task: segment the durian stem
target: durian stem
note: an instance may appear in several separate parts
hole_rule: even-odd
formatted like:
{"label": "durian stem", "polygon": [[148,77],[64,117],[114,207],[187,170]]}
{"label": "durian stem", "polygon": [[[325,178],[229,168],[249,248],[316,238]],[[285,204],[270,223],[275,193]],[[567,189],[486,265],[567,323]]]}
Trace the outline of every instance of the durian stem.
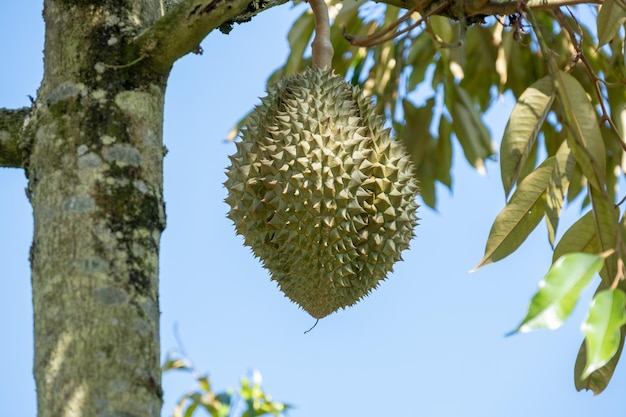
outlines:
{"label": "durian stem", "polygon": [[308,0],[315,18],[315,37],[312,43],[312,56],[313,64],[318,67],[324,69],[330,69],[332,65],[333,49],[330,39],[330,24],[328,10],[325,0]]}

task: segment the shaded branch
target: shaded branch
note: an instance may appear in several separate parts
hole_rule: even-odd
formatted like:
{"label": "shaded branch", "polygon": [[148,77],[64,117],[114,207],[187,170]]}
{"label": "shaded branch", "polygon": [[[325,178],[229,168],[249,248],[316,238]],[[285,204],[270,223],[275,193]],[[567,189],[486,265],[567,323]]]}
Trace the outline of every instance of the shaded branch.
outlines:
{"label": "shaded branch", "polygon": [[0,108],[0,167],[11,168],[19,168],[23,167],[24,157],[24,152],[22,144],[24,143],[23,133],[23,129],[28,118],[31,112],[31,108],[26,107],[18,109],[4,109]]}
{"label": "shaded branch", "polygon": [[[465,0],[461,2],[463,6],[463,12],[468,19],[469,23],[480,21],[482,17],[495,15],[504,16],[514,14],[520,12],[520,2],[517,0]],[[445,0],[373,0],[380,3],[384,3],[407,9],[415,8],[423,13],[440,15],[459,20],[457,5],[460,2],[451,2],[450,6],[440,11],[434,12]],[[528,8],[535,10],[542,10],[555,9],[559,7],[581,4],[602,4],[604,0],[528,0],[525,3]]]}
{"label": "shaded branch", "polygon": [[[138,36],[133,44],[135,49],[131,54],[135,59],[133,63],[142,61],[156,72],[166,73],[176,60],[191,52],[198,52],[201,41],[212,31],[217,28],[227,31],[233,23],[241,23],[249,20],[257,14],[272,7],[286,3],[289,0],[183,0],[169,11],[150,28]],[[457,19],[467,19],[468,24],[481,21],[483,17],[491,15],[508,15],[520,12],[520,0],[459,0],[455,1],[441,0],[374,0],[406,9],[414,9],[426,14],[435,14]],[[596,3],[601,4],[604,0],[528,0],[525,5],[532,9],[552,9],[568,5]],[[442,8],[442,3],[448,3],[447,7]],[[461,12],[465,16],[457,16]]]}
{"label": "shaded branch", "polygon": [[135,54],[138,59],[142,59],[156,71],[164,73],[168,71],[176,60],[191,52],[199,51],[200,42],[214,29],[250,20],[251,17],[266,9],[284,3],[288,0],[184,0],[169,11],[149,29],[138,36],[133,44],[137,49]]}

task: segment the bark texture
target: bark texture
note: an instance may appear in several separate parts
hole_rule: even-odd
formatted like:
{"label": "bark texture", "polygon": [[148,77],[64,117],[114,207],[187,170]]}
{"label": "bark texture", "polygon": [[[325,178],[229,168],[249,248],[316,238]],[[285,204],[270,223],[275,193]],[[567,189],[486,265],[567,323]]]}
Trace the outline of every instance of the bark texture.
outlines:
{"label": "bark texture", "polygon": [[31,254],[35,336],[35,371],[39,417],[55,416],[122,417],[161,416],[158,284],[158,257],[160,236],[165,224],[162,196],[162,118],[166,73],[156,73],[139,65],[121,68],[127,57],[127,46],[133,36],[158,18],[158,0],[121,0],[91,1],[47,0],[43,10],[46,27],[44,77],[27,132],[31,142],[27,167],[30,197],[34,214],[34,237]]}
{"label": "bark texture", "polygon": [[23,166],[24,162],[24,152],[23,131],[30,114],[31,108],[23,108],[15,110],[0,109],[0,167],[19,168]]}

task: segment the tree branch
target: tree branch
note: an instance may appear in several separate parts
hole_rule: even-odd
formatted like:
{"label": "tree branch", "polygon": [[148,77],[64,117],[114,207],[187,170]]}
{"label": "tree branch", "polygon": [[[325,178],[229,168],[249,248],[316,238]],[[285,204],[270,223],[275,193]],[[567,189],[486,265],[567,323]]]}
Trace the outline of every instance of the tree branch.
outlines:
{"label": "tree branch", "polygon": [[[489,0],[484,6],[477,10],[477,14],[496,15],[496,14],[501,16],[513,14],[519,11],[519,2],[516,0],[512,1],[508,0],[503,1],[495,0]],[[604,0],[529,0],[526,4],[527,7],[533,10],[544,10],[555,9],[559,7],[570,6],[581,4],[602,4]]]}
{"label": "tree branch", "polygon": [[134,43],[136,48],[136,58],[145,60],[155,71],[164,73],[168,71],[176,60],[191,52],[199,51],[200,42],[212,31],[217,28],[221,28],[227,32],[229,27],[234,23],[241,23],[249,20],[253,16],[266,9],[287,2],[287,0],[184,0],[169,11],[149,29],[138,36]]}
{"label": "tree branch", "polygon": [[[245,22],[262,11],[287,2],[287,0],[183,0],[169,11],[150,28],[138,36],[133,44],[135,49],[129,56],[133,57],[132,64],[142,61],[156,72],[166,73],[177,59],[191,52],[200,51],[199,44],[216,27],[228,32],[232,24]],[[376,0],[376,1],[407,9],[415,8],[426,14],[437,14],[458,20],[462,16],[457,16],[459,10],[462,10],[468,23],[480,22],[483,17],[491,15],[505,16],[520,12],[520,0],[464,0],[462,9],[458,8],[458,1],[440,0]],[[552,9],[563,6],[588,3],[602,4],[603,0],[528,0],[525,5],[532,9]],[[451,5],[441,9],[441,3],[447,1]]]}
{"label": "tree branch", "polygon": [[[475,22],[480,21],[482,17],[495,15],[504,16],[514,14],[520,12],[520,4],[519,0],[464,0],[462,9],[469,22]],[[389,4],[406,9],[410,9],[415,7],[423,13],[440,15],[459,20],[459,16],[457,16],[457,1],[451,1],[450,6],[433,14],[433,10],[437,9],[444,0],[375,0],[376,2]],[[602,4],[604,0],[527,0],[526,6],[534,10],[538,10],[555,9],[559,7],[581,4]]]}
{"label": "tree branch", "polygon": [[25,123],[31,112],[31,108],[26,107],[18,109],[4,109],[0,108],[0,167],[13,168],[22,168],[24,160],[24,153],[22,145],[24,142],[22,133]]}

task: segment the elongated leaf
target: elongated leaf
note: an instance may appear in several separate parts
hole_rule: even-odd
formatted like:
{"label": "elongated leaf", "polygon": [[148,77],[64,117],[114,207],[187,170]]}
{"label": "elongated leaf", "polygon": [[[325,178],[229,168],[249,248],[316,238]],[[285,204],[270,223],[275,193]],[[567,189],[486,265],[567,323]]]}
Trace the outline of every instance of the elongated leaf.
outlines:
{"label": "elongated leaf", "polygon": [[446,89],[447,106],[451,114],[453,128],[458,140],[462,147],[467,160],[479,173],[484,174],[485,170],[483,161],[495,153],[495,149],[491,141],[489,133],[481,119],[481,115],[465,90],[457,84],[453,83],[451,88]]}
{"label": "elongated leaf", "polygon": [[570,253],[561,257],[553,264],[544,278],[539,284],[539,290],[532,298],[527,315],[522,322],[514,332],[526,332],[540,328],[557,329],[571,313],[578,301],[581,291],[588,285],[595,274],[599,272],[603,264],[604,259],[598,255],[583,253]]}
{"label": "elongated leaf", "polygon": [[[590,390],[596,395],[600,394],[608,385],[612,377],[622,352],[626,335],[626,327],[622,327],[621,332],[621,340],[620,345],[615,355],[603,366],[594,371],[586,378],[582,378],[582,373],[585,368],[587,359],[587,349],[585,339],[581,344],[575,363],[574,374],[574,378],[575,386],[578,391],[584,390]],[[595,292],[598,293],[608,288],[604,282],[601,282]]]}
{"label": "elongated leaf", "polygon": [[303,66],[303,56],[305,51],[309,45],[313,32],[315,23],[313,15],[308,11],[300,16],[294,23],[288,34],[288,39],[291,51],[285,65],[285,75],[289,75],[301,70]]}
{"label": "elongated leaf", "polygon": [[[619,223],[619,211],[612,202],[607,200],[608,198],[607,194],[592,188],[590,190],[591,201],[594,213],[594,221],[600,247],[602,251],[610,250],[615,248]],[[617,254],[614,254],[606,259],[605,266],[601,273],[602,279],[609,285],[615,279],[617,272]]]}
{"label": "elongated leaf", "polygon": [[554,247],[555,237],[562,207],[564,203],[566,193],[569,186],[569,179],[574,168],[575,164],[575,160],[568,147],[567,142],[563,142],[556,154],[556,162],[547,189],[545,201],[545,207],[548,230],[548,236],[550,244]]}
{"label": "elongated leaf", "polygon": [[432,40],[426,33],[423,33],[415,39],[411,46],[407,59],[407,63],[412,66],[407,85],[408,91],[412,91],[425,79],[427,67],[431,66],[434,60],[433,57],[436,51],[434,42]]}
{"label": "elongated leaf", "polygon": [[438,133],[439,133],[439,137],[437,141],[437,152],[436,173],[436,179],[451,189],[452,185],[451,171],[452,167],[452,157],[453,153],[451,139],[451,126],[447,119],[442,115],[440,118]]}
{"label": "elongated leaf", "polygon": [[416,167],[418,167],[422,164],[424,159],[428,154],[428,146],[432,138],[432,136],[429,131],[432,121],[433,109],[435,102],[433,98],[427,100],[423,106],[417,107],[410,101],[406,99],[402,100],[402,103],[405,123],[399,135]]}
{"label": "elongated leaf", "polygon": [[354,67],[353,63],[355,58],[365,60],[368,52],[363,49],[359,50],[348,42],[345,42],[344,33],[348,33],[355,36],[361,36],[372,31],[377,22],[372,22],[365,24],[359,16],[358,9],[366,0],[357,0],[349,2],[334,3],[328,13],[335,14],[334,23],[331,27],[331,42],[334,48],[333,63],[332,67],[338,74],[345,74],[349,68]]}
{"label": "elongated leaf", "polygon": [[585,336],[587,358],[585,368],[581,376],[583,379],[588,377],[591,373],[600,368],[609,362],[617,352],[621,341],[621,328],[626,322],[626,293],[618,289],[612,290],[608,289],[600,292],[595,295],[592,301],[587,318],[581,328]]}
{"label": "elongated leaf", "polygon": [[611,0],[605,0],[598,14],[597,19],[598,47],[607,43],[616,36],[620,27],[626,20],[626,9],[621,5],[619,1]]}
{"label": "elongated leaf", "polygon": [[[567,194],[567,202],[570,203],[578,197],[586,188],[587,182],[582,173],[580,166],[576,164],[573,171],[570,179],[570,183],[569,188]],[[588,200],[582,204],[583,208],[590,204]]]}
{"label": "elongated leaf", "polygon": [[504,132],[501,145],[500,154],[501,176],[505,194],[507,198],[518,179],[529,153],[537,139],[541,128],[554,100],[554,88],[551,78],[547,76],[537,81],[525,90],[514,107]]}
{"label": "elongated leaf", "polygon": [[567,253],[575,252],[598,253],[602,251],[597,237],[594,218],[593,211],[589,211],[575,222],[564,234],[555,248],[553,254],[553,262]]}
{"label": "elongated leaf", "polygon": [[454,23],[448,18],[441,16],[434,15],[429,18],[430,24],[435,34],[440,37],[443,42],[447,42],[449,43],[455,41],[456,32],[454,29]]}
{"label": "elongated leaf", "polygon": [[603,366],[590,373],[586,378],[582,378],[582,371],[585,365],[587,356],[586,343],[583,341],[576,360],[575,369],[575,386],[578,391],[584,390],[590,390],[596,395],[600,394],[608,385],[614,373],[616,366],[619,361],[624,346],[625,332],[622,328],[620,345],[615,355]]}
{"label": "elongated leaf", "polygon": [[472,271],[476,270],[482,266],[502,259],[515,251],[539,223],[544,214],[544,205],[542,199],[546,190],[556,162],[555,157],[550,157],[543,162],[534,172],[530,174],[522,181],[505,207],[497,216],[492,226],[487,242],[484,256],[480,262]]}
{"label": "elongated leaf", "polygon": [[581,84],[572,76],[559,70],[556,81],[558,88],[557,92],[563,113],[564,122],[570,133],[567,137],[568,143],[584,175],[592,186],[600,190],[604,181],[604,176],[606,160],[606,152],[601,132],[599,127],[597,114],[590,100]]}

